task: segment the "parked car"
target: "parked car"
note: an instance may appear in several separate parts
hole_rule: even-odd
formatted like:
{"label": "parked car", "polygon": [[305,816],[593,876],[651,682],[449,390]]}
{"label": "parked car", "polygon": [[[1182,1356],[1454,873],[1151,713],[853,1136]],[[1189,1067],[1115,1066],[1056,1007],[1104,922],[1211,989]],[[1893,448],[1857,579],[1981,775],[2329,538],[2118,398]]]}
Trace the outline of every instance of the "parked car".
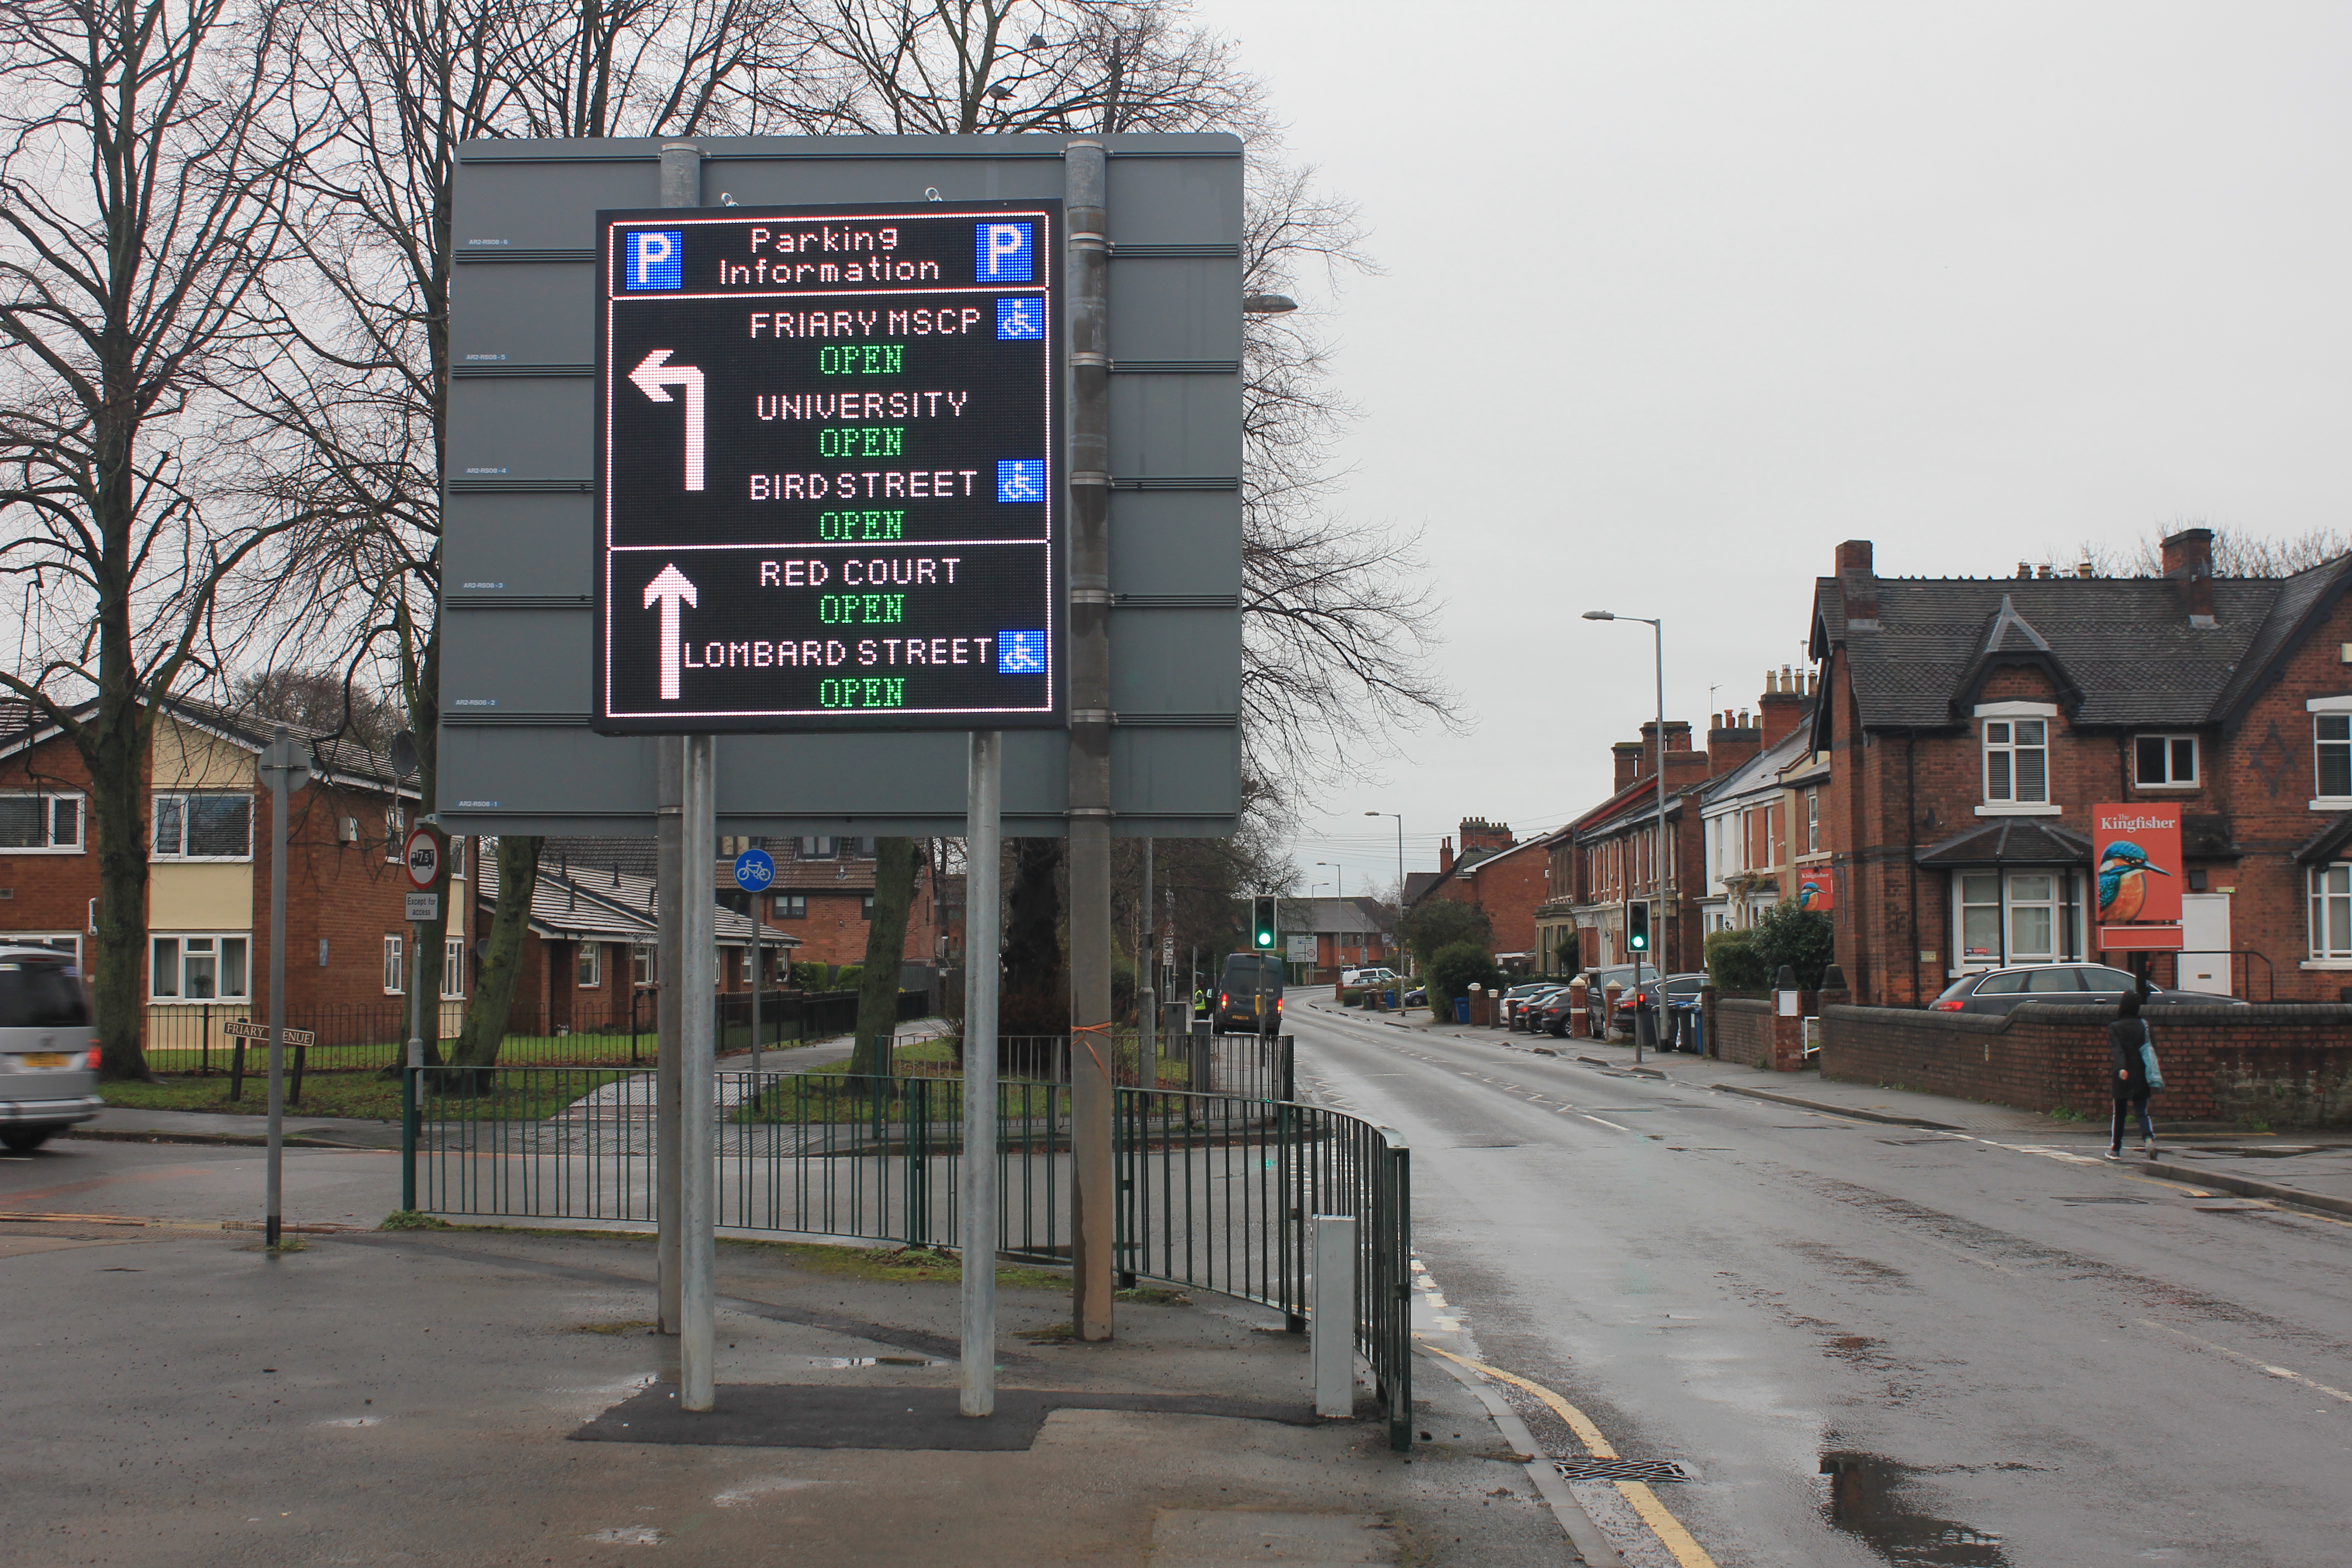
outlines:
{"label": "parked car", "polygon": [[[1591,1032],[1596,1036],[1602,1034],[1609,1024],[1604,1015],[1606,987],[1612,983],[1629,990],[1633,984],[1636,966],[1629,963],[1599,967],[1588,972],[1584,977],[1588,990],[1588,1007]],[[1645,977],[1655,977],[1654,967],[1644,964],[1641,968]]]}
{"label": "parked car", "polygon": [[1561,1037],[1567,1037],[1573,1006],[1573,993],[1565,987],[1541,999],[1540,1003],[1529,1010],[1528,1030],[1531,1034],[1540,1032]]}
{"label": "parked car", "polygon": [[1391,970],[1385,967],[1366,967],[1343,971],[1341,980],[1342,987],[1354,987],[1378,984],[1384,987],[1394,984],[1400,977]]}
{"label": "parked car", "polygon": [[1417,984],[1403,994],[1400,1004],[1404,1007],[1428,1006],[1428,999],[1425,988]]}
{"label": "parked car", "polygon": [[[1663,982],[1665,1005],[1669,1011],[1697,1005],[1699,992],[1707,980],[1704,973],[1670,974]],[[1638,985],[1629,984],[1620,996],[1619,1010],[1621,1014],[1630,1014],[1642,1006],[1649,1005],[1651,993],[1662,984],[1654,971],[1645,971]]]}
{"label": "parked car", "polygon": [[[1967,975],[1956,981],[1931,1004],[1934,1010],[2001,1016],[2028,1001],[2079,1005],[2113,1005],[2137,983],[2128,972],[2110,965],[2075,963],[2008,966]],[[2194,991],[2154,987],[2144,1005],[2249,1005],[2243,999]]]}
{"label": "parked car", "polygon": [[68,1126],[94,1118],[103,1105],[97,1090],[98,1049],[89,994],[72,955],[40,944],[0,942],[0,1143],[14,1152],[30,1152]]}
{"label": "parked car", "polygon": [[1526,1026],[1526,1009],[1529,1004],[1557,990],[1564,989],[1562,983],[1556,981],[1542,981],[1512,985],[1502,993],[1507,1027],[1515,1031]]}
{"label": "parked car", "polygon": [[1214,1016],[1216,1033],[1279,1035],[1281,1027],[1285,971],[1283,961],[1271,955],[1251,952],[1228,954],[1220,978]]}

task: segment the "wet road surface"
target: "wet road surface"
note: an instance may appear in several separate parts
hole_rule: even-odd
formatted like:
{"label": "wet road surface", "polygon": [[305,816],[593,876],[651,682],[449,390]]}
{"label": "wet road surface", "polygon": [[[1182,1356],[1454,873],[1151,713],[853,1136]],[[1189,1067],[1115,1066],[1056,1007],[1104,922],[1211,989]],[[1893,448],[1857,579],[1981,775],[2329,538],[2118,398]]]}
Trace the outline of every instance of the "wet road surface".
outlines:
{"label": "wet road surface", "polygon": [[1423,1033],[1317,1008],[1294,994],[1300,1092],[1399,1130],[1412,1145],[1416,1250],[1484,1361],[1558,1390],[1593,1418],[1627,1458],[1677,1460],[1694,1479],[1657,1489],[1717,1563],[2007,1567],[2141,1563],[2291,1568],[2352,1563],[2352,1224],[2190,1195],[2184,1186],[1949,1133],[1865,1123],[1579,1064],[1502,1045]]}

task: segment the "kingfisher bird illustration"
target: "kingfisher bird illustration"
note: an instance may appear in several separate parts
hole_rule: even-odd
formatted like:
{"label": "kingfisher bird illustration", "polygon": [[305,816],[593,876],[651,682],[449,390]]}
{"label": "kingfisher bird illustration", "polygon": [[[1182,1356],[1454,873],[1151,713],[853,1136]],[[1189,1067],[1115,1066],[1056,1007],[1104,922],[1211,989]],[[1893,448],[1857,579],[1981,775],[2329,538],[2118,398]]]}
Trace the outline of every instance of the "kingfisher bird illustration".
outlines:
{"label": "kingfisher bird illustration", "polygon": [[1820,888],[1812,882],[1801,882],[1799,888],[1797,903],[1800,909],[1810,909],[1820,896]]}
{"label": "kingfisher bird illustration", "polygon": [[2120,924],[2135,921],[2146,903],[2147,889],[2145,878],[2147,873],[2168,876],[2171,873],[2150,863],[2144,848],[2128,839],[2116,839],[2108,845],[2096,869],[2100,922]]}

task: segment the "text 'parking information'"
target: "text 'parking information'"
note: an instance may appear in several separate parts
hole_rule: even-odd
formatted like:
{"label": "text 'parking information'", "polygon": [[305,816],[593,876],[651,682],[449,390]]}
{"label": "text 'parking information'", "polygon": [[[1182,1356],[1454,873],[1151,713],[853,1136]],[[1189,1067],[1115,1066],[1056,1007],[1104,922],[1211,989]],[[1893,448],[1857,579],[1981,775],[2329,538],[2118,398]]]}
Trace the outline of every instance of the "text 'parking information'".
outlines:
{"label": "text 'parking information'", "polygon": [[1063,722],[1058,583],[1056,202],[880,207],[675,209],[601,213],[596,728],[610,732],[1004,727]]}

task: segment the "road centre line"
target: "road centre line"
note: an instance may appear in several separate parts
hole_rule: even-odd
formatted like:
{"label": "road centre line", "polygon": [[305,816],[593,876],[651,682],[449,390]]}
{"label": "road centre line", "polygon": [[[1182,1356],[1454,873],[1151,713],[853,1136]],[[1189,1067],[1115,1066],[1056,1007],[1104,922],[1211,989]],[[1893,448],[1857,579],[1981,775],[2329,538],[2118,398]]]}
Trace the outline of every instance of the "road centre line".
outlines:
{"label": "road centre line", "polygon": [[2352,1405],[2352,1394],[2319,1383],[2290,1369],[2271,1364],[2243,1353],[2149,1320],[2139,1320],[2140,1326],[2179,1338],[2195,1346],[2244,1364],[2273,1377],[2288,1381]]}
{"label": "road centre line", "polygon": [[1583,1119],[1621,1131],[1631,1132],[1631,1129],[1599,1117],[1584,1113]]}
{"label": "road centre line", "polygon": [[[1591,1419],[1558,1394],[1532,1381],[1430,1344],[1423,1341],[1423,1349],[1530,1394],[1559,1416],[1595,1458],[1612,1459],[1622,1458]],[[1612,1483],[1682,1568],[1717,1568],[1717,1564],[1644,1482],[1620,1479]]]}

